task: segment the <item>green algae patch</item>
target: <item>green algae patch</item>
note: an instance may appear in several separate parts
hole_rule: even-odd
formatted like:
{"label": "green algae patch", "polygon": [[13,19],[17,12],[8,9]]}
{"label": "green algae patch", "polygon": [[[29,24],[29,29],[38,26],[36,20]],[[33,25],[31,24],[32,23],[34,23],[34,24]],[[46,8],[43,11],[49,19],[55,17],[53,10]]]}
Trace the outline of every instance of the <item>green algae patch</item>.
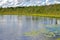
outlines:
{"label": "green algae patch", "polygon": [[58,40],[60,40],[60,38],[55,39]]}
{"label": "green algae patch", "polygon": [[33,32],[28,32],[24,33],[24,35],[29,36],[36,36],[40,33],[37,31],[31,31]]}

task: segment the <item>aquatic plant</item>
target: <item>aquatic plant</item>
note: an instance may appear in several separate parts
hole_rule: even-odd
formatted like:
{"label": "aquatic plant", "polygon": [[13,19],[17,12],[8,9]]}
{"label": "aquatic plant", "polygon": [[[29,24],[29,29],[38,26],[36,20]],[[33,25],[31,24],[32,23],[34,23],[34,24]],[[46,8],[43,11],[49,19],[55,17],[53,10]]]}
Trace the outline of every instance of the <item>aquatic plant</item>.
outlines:
{"label": "aquatic plant", "polygon": [[55,39],[58,40],[60,40],[60,38]]}

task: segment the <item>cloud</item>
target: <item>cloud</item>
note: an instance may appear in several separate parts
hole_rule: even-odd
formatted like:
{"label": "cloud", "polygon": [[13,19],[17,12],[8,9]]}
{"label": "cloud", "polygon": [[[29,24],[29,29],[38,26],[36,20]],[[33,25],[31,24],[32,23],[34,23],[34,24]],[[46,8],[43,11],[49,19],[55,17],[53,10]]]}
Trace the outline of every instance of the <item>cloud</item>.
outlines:
{"label": "cloud", "polygon": [[23,6],[32,6],[35,5],[33,6],[39,5],[37,6],[43,5],[47,5],[54,4],[56,1],[56,3],[60,3],[60,0],[0,0],[0,6],[3,7],[10,7]]}

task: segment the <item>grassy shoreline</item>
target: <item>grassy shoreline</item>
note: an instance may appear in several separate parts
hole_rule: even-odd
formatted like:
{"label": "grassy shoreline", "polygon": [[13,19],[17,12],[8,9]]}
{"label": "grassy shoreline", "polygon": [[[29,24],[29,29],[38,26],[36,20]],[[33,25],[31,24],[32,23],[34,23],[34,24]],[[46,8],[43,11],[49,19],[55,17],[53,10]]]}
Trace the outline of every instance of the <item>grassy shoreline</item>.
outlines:
{"label": "grassy shoreline", "polygon": [[29,16],[35,16],[46,17],[51,17],[56,18],[60,18],[60,15],[56,15],[50,14],[24,14],[22,15]]}
{"label": "grassy shoreline", "polygon": [[21,15],[34,16],[38,16],[51,17],[60,17],[60,4],[53,4],[55,5],[43,6],[36,6],[24,7],[15,7],[5,8],[1,8],[0,6],[0,15]]}

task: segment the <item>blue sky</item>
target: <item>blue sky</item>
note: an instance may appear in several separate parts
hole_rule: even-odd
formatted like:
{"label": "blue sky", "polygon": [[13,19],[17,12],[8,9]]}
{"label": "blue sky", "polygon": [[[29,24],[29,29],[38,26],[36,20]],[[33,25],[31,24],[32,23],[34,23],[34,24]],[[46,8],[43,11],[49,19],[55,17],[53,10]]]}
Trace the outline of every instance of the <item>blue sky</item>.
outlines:
{"label": "blue sky", "polygon": [[11,6],[26,6],[39,5],[45,5],[48,4],[46,5],[53,4],[56,2],[54,1],[60,1],[60,0],[0,0],[0,6],[4,7]]}

